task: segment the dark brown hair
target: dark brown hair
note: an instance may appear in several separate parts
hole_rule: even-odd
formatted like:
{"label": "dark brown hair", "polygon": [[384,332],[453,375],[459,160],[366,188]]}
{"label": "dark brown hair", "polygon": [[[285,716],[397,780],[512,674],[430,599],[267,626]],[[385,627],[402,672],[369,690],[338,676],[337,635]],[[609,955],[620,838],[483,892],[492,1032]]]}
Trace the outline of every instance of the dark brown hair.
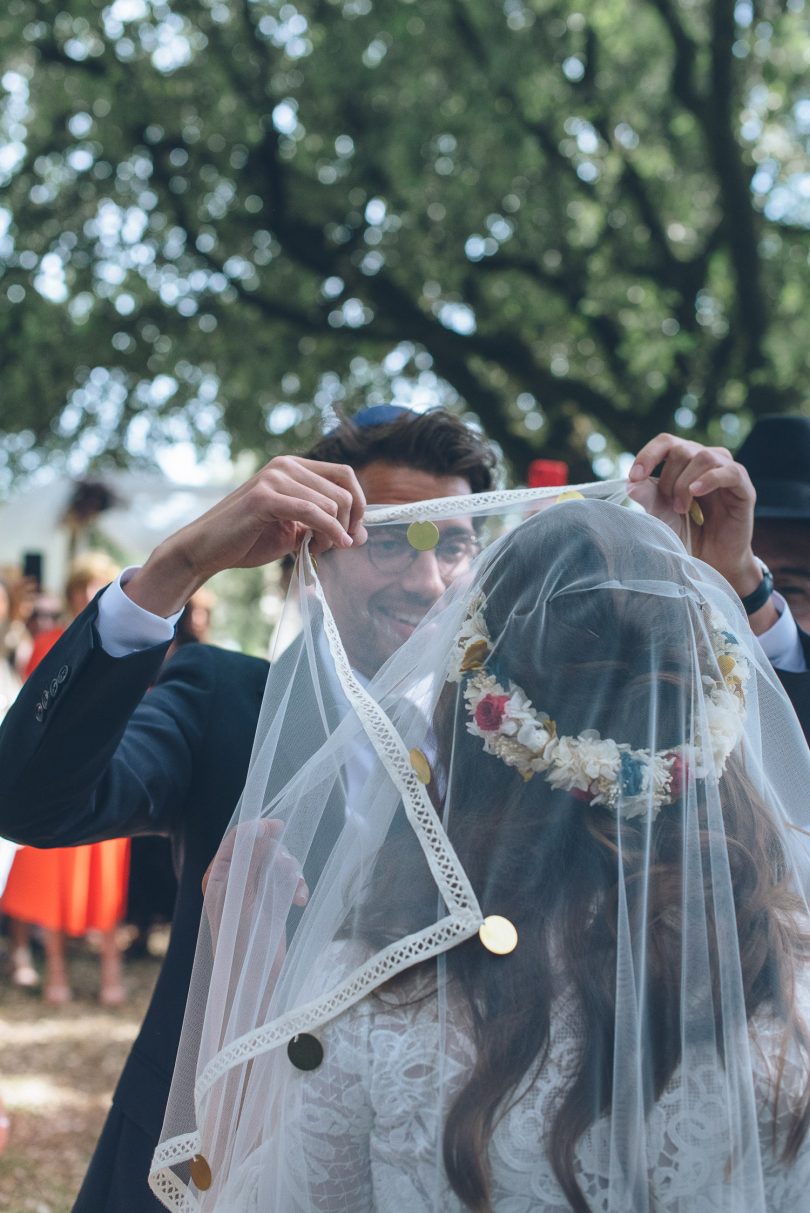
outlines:
{"label": "dark brown hair", "polygon": [[307,453],[307,457],[315,460],[350,465],[356,472],[374,461],[408,467],[438,476],[458,476],[467,479],[474,494],[492,489],[497,458],[491,445],[478,433],[446,409],[436,409],[423,413],[407,412],[385,424],[358,426],[349,418],[343,418],[337,427],[320,439]]}
{"label": "dark brown hair", "polygon": [[[527,1075],[538,1074],[548,1059],[552,1011],[556,949],[566,957],[565,974],[580,1014],[582,1049],[567,1087],[560,1091],[542,1143],[567,1200],[575,1213],[591,1213],[576,1176],[576,1147],[588,1128],[611,1107],[617,1000],[616,975],[619,922],[624,913],[644,935],[646,949],[644,1051],[647,1110],[659,1099],[681,1059],[681,989],[685,977],[681,909],[685,876],[683,805],[666,808],[651,829],[643,819],[620,822],[604,809],[586,808],[563,792],[531,792],[514,777],[512,792],[499,803],[491,795],[475,813],[475,845],[457,849],[477,893],[516,923],[521,941],[515,952],[496,967],[475,939],[448,954],[448,972],[459,982],[472,1023],[477,1059],[446,1119],[443,1156],[451,1186],[469,1209],[490,1213],[489,1140]],[[796,1012],[793,993],[795,966],[807,961],[810,941],[799,925],[803,904],[790,888],[779,834],[773,818],[739,767],[731,766],[723,780],[722,799],[726,849],[733,893],[746,1017],[768,1004],[783,1024],[783,1047],[774,1067],[773,1099],[775,1127],[785,1055],[797,1048],[807,1064],[810,1051],[807,1029]],[[712,1023],[721,1063],[724,1034],[720,970],[724,937],[716,919],[716,894],[712,874],[718,862],[719,833],[708,825],[704,805],[698,830],[710,979],[705,990],[690,988],[690,1005],[705,1001],[704,1022]],[[773,1142],[774,1152],[788,1162],[796,1155],[810,1125],[810,1087],[796,1105],[778,1118],[781,1140]],[[470,768],[470,794],[480,798],[495,789],[481,786],[482,763]],[[500,850],[499,873],[482,875],[487,856]],[[509,855],[502,844],[506,830],[510,833]],[[620,882],[624,887],[625,910],[620,909]]]}
{"label": "dark brown hair", "polygon": [[[580,1018],[581,1051],[554,1104],[540,1149],[544,1149],[572,1211],[591,1213],[576,1176],[576,1148],[583,1135],[612,1106],[618,938],[623,915],[645,946],[643,1048],[647,1110],[659,1099],[682,1057],[681,994],[685,971],[683,910],[686,852],[704,909],[708,958],[705,988],[697,989],[690,973],[689,1006],[698,1009],[723,1063],[722,957],[729,940],[716,916],[717,872],[729,872],[746,1016],[767,1005],[782,1023],[782,1054],[775,1059],[774,1150],[787,1162],[794,1158],[810,1126],[810,1084],[784,1115],[779,1100],[785,1057],[794,1049],[810,1066],[810,1037],[794,1006],[794,971],[810,957],[810,943],[802,918],[803,904],[792,887],[778,825],[746,773],[741,751],[734,752],[718,790],[723,826],[710,814],[704,780],[693,780],[688,831],[685,802],[669,804],[656,817],[623,819],[602,806],[585,804],[539,778],[528,782],[487,753],[468,729],[464,697],[449,683],[433,717],[439,756],[452,754],[452,801],[447,832],[484,911],[508,916],[518,929],[519,947],[495,964],[475,938],[446,953],[447,975],[463,993],[477,1057],[446,1118],[443,1159],[451,1186],[466,1207],[478,1213],[491,1211],[488,1146],[495,1129],[529,1079],[539,1074],[548,1059],[553,1004],[560,991],[560,964]],[[704,607],[694,594],[657,598],[655,612],[639,594],[608,588],[611,572],[589,527],[576,534],[578,515],[559,512],[559,534],[545,521],[568,580],[577,569],[577,594],[541,582],[546,622],[540,630],[535,612],[543,553],[527,529],[506,557],[494,563],[486,610],[500,682],[512,677],[537,704],[557,704],[559,733],[574,734],[586,724],[637,748],[682,745],[691,712],[691,655],[696,649],[708,665]],[[423,869],[414,854],[404,863],[401,851],[418,846],[405,830],[394,841],[362,916],[368,939],[377,946],[427,924],[416,919],[431,902],[412,875]],[[677,560],[662,552],[660,566],[647,573],[677,584]],[[390,986],[407,1000],[412,979],[406,972]],[[657,662],[650,658],[650,620],[655,628]],[[401,906],[403,923],[391,923],[390,906]]]}

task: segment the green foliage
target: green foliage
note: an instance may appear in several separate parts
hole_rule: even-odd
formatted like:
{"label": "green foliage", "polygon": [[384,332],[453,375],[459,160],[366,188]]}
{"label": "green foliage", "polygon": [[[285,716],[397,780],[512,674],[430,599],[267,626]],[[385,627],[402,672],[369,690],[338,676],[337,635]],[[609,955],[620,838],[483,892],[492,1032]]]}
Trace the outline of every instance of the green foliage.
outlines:
{"label": "green foliage", "polygon": [[41,0],[8,0],[0,20],[3,66],[0,123],[8,144],[0,159],[0,375],[6,470],[29,468],[71,442],[88,457],[138,458],[168,439],[224,444],[265,454],[304,447],[332,409],[397,398],[445,402],[474,411],[519,473],[533,453],[563,454],[589,472],[588,436],[605,435],[608,452],[635,448],[651,434],[678,424],[696,436],[733,439],[754,413],[800,407],[810,345],[806,286],[810,107],[805,90],[810,43],[804,0],[588,0],[447,0],[427,6],[400,0],[72,0],[69,13]]}

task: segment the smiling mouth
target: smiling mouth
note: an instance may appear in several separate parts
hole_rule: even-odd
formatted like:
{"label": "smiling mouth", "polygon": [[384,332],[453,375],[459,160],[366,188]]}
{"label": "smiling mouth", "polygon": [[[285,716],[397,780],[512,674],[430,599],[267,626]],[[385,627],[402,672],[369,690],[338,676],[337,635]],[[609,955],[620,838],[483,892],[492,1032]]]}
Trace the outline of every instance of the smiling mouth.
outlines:
{"label": "smiling mouth", "polygon": [[377,611],[386,621],[389,625],[393,625],[398,630],[412,632],[424,618],[425,611],[390,608],[378,606]]}

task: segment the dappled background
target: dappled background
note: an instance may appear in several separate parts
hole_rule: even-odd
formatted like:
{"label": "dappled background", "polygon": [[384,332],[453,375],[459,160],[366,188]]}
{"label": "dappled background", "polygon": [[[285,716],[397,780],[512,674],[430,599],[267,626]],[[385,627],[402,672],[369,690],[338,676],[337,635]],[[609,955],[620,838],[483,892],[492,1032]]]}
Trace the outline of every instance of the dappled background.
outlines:
{"label": "dappled background", "polygon": [[[736,447],[758,414],[809,409],[810,25],[806,0],[260,0],[10,0],[0,6],[0,500],[7,526],[0,564],[18,565],[23,547],[44,550],[49,588],[76,547],[102,546],[123,563],[146,554],[101,508],[78,517],[70,502],[98,486],[143,529],[151,517],[143,493],[166,505],[177,492],[203,507],[274,454],[303,450],[336,414],[392,399],[420,409],[443,403],[483,426],[503,451],[509,480],[521,484],[535,456],[566,459],[573,481],[620,474],[643,442],[662,429]],[[15,1213],[68,1213],[158,964],[152,957],[128,969],[131,1003],[120,1013],[99,1010],[90,983],[93,958],[78,951],[79,1001],[47,1013],[36,996],[0,987],[0,1093],[12,1112],[12,1143],[0,1162],[0,1207]],[[253,570],[219,577],[213,638],[263,653],[277,613],[279,585]],[[42,527],[23,542],[22,517]]]}
{"label": "dappled background", "polygon": [[2,88],[0,343],[3,485],[46,458],[77,472],[98,458],[145,459],[170,442],[194,443],[210,462],[240,450],[262,457],[306,444],[337,404],[348,409],[393,397],[418,405],[445,401],[475,415],[502,447],[518,480],[533,453],[569,458],[579,474],[611,474],[617,457],[663,428],[737,444],[757,412],[794,410],[806,400],[810,322],[806,285],[810,189],[810,24],[805,0],[447,0],[426,7],[406,0],[72,0],[68,12],[35,0],[7,0],[0,21]]}

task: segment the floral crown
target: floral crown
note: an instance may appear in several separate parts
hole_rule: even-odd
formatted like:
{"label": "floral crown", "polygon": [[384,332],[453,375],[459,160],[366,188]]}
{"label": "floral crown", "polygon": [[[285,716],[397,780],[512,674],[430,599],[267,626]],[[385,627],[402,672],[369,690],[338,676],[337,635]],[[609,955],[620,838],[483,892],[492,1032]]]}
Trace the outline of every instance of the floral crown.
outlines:
{"label": "floral crown", "polygon": [[491,641],[484,614],[486,598],[481,593],[472,600],[451,654],[448,682],[465,683],[463,694],[470,717],[466,730],[484,741],[484,749],[517,770],[526,781],[541,773],[555,789],[562,789],[591,804],[604,805],[627,820],[651,811],[655,817],[663,805],[674,803],[681,795],[688,765],[697,778],[720,777],[743,732],[745,716],[745,688],[751,668],[738,640],[719,613],[711,612],[709,623],[711,644],[721,677],[702,676],[705,724],[700,741],[669,750],[632,749],[628,744],[601,737],[596,730],[585,730],[577,736],[558,736],[555,723],[546,712],[536,710],[522,689],[510,679],[506,687],[485,667],[491,652]]}

